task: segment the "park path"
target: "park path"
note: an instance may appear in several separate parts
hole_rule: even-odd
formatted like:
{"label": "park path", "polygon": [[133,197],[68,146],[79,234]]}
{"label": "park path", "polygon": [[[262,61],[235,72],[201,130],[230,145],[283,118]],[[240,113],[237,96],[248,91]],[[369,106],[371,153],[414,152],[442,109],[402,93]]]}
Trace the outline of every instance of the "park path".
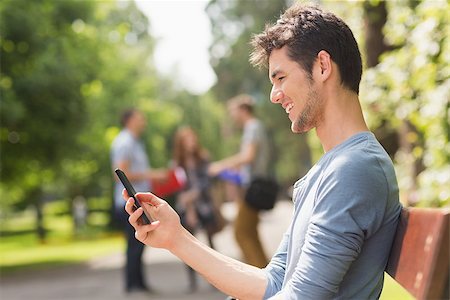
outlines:
{"label": "park path", "polygon": [[[52,300],[75,299],[104,300],[127,299],[165,299],[169,300],[188,299],[206,299],[210,300],[225,299],[226,295],[222,294],[200,277],[198,281],[199,287],[195,293],[188,293],[188,279],[184,264],[165,250],[151,248],[147,248],[144,255],[145,269],[149,282],[155,292],[154,294],[140,293],[127,294],[123,293],[122,274],[122,268],[124,261],[122,253],[118,253],[95,259],[86,263],[72,266],[58,267],[38,271],[20,272],[1,278],[0,285],[0,299],[13,300],[17,299]],[[273,211],[262,213],[260,225],[260,235],[268,255],[272,255],[289,223],[292,213],[292,203],[288,201],[279,201]],[[239,258],[240,253],[233,236],[232,225],[228,225],[214,237],[215,247],[221,252],[232,257]],[[236,212],[234,203],[224,203],[222,211],[226,219],[233,220]],[[200,234],[198,239],[205,240],[204,236]]]}

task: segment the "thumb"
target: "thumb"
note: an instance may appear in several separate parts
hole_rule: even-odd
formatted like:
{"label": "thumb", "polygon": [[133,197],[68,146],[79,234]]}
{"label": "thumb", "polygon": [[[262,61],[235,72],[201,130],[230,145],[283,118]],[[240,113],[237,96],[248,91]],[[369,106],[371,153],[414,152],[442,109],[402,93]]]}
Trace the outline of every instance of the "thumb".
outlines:
{"label": "thumb", "polygon": [[138,193],[137,192],[136,197],[140,202],[145,203],[147,203],[154,206],[158,206],[166,202],[153,194],[148,192],[149,193]]}

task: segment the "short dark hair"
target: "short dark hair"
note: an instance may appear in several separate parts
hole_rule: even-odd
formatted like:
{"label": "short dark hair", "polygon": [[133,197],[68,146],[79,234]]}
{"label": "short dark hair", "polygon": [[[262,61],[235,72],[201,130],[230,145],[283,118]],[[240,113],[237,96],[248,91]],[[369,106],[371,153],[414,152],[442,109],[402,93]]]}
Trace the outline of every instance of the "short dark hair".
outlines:
{"label": "short dark hair", "polygon": [[121,115],[120,122],[122,127],[126,127],[126,126],[128,122],[135,113],[139,111],[138,110],[134,108],[128,108],[123,111]]}
{"label": "short dark hair", "polygon": [[255,102],[254,98],[250,95],[246,94],[240,94],[228,100],[228,106],[231,107],[233,106],[246,111],[252,115],[254,114],[254,106]]}
{"label": "short dark hair", "polygon": [[361,55],[356,41],[350,29],[345,22],[330,12],[325,12],[316,6],[308,5],[295,4],[283,13],[277,23],[272,25],[268,24],[263,32],[254,36],[251,42],[253,49],[250,57],[250,61],[253,65],[258,66],[267,65],[270,54],[273,49],[279,49],[284,46],[288,46],[288,54],[291,59],[299,64],[307,73],[310,78],[312,78],[312,67],[320,51],[324,50],[328,52],[332,59],[338,66],[342,84],[347,88],[357,93],[359,92],[359,85],[362,74],[362,66]]}

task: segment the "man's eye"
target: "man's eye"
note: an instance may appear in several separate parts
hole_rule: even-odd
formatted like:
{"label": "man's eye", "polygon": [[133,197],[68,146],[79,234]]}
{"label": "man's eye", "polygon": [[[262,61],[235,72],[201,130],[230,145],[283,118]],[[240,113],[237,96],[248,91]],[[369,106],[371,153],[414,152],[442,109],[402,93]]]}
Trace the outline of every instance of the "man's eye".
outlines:
{"label": "man's eye", "polygon": [[280,81],[282,81],[285,77],[286,76],[282,76],[277,79]]}

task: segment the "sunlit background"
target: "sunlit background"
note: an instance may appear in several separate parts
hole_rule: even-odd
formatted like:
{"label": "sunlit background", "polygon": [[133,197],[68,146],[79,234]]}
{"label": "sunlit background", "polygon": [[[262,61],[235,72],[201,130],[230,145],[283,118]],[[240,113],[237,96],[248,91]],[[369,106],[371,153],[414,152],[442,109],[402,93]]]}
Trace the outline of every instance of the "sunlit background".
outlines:
{"label": "sunlit background", "polygon": [[[165,167],[170,164],[173,133],[181,125],[191,125],[199,134],[202,144],[210,151],[212,159],[220,159],[238,150],[239,134],[230,124],[225,105],[227,99],[245,91],[257,98],[257,112],[267,127],[276,149],[276,175],[285,190],[284,198],[289,199],[288,188],[312,166],[323,153],[315,134],[293,135],[284,112],[268,101],[270,87],[265,70],[254,69],[248,62],[250,37],[262,30],[267,22],[274,22],[282,11],[294,1],[244,0],[178,1],[43,1],[5,0],[0,3],[1,120],[0,135],[1,174],[0,191],[0,268],[2,281],[0,291],[10,299],[20,299],[10,282],[39,277],[40,271],[83,266],[106,266],[118,274],[122,261],[107,263],[122,255],[124,243],[117,227],[111,219],[113,182],[109,154],[111,142],[120,130],[119,117],[121,110],[130,107],[139,108],[147,117],[148,127],[143,138],[153,167]],[[343,18],[355,33],[364,61],[364,72],[360,90],[360,97],[369,125],[394,161],[401,191],[401,201],[406,206],[442,207],[450,205],[450,80],[449,1],[376,1],[315,1]],[[386,299],[408,299],[408,295],[389,280],[382,296]],[[217,250],[240,257],[225,246],[233,242],[227,225],[218,239],[225,247]],[[81,223],[75,222],[75,211],[81,207],[86,212]],[[274,215],[289,219],[289,209],[279,208]],[[120,275],[115,275],[108,284],[120,286]],[[148,258],[148,269],[160,262]],[[94,299],[81,293],[75,299]],[[233,205],[225,201],[225,215]],[[101,300],[102,287],[90,286],[98,292]],[[156,298],[176,299],[163,293]],[[61,291],[55,299],[65,297],[62,286]],[[195,298],[211,299],[206,293]],[[80,277],[80,287],[88,283]]]}
{"label": "sunlit background", "polygon": [[[193,1],[185,0],[183,1],[137,1],[136,4],[149,19],[151,23],[149,29],[151,34],[156,38],[157,42],[153,56],[156,68],[163,74],[170,77],[178,82],[180,87],[194,94],[201,94],[207,92],[217,80],[216,76],[209,62],[209,48],[212,43],[212,35],[210,21],[207,13],[205,9],[209,1]],[[183,45],[182,49],[179,45]]]}

